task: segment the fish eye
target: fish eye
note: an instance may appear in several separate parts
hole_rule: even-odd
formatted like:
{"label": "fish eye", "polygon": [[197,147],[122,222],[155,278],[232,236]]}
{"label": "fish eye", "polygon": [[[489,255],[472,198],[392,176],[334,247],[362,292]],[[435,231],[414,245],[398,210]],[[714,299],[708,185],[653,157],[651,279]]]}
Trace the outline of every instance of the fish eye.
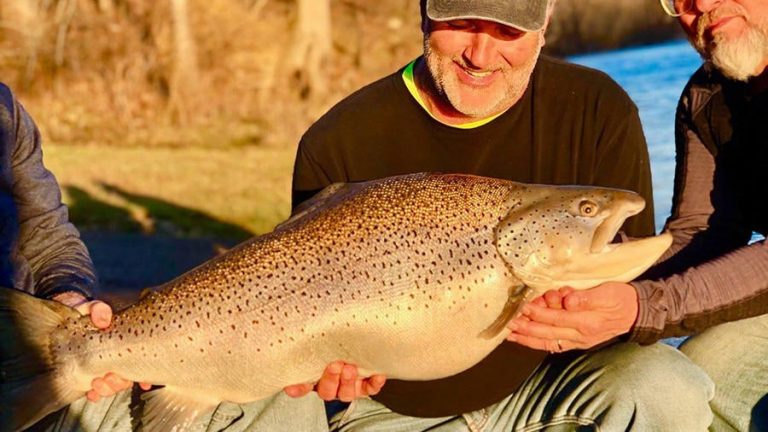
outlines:
{"label": "fish eye", "polygon": [[584,200],[579,203],[579,212],[581,216],[592,217],[596,215],[598,210],[598,206],[595,202],[588,200]]}

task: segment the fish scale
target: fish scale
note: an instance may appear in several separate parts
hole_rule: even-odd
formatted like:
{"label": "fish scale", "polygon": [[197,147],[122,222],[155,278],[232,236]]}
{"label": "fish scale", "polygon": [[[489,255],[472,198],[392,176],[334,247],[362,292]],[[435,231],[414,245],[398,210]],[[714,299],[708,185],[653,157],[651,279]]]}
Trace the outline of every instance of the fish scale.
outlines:
{"label": "fish scale", "polygon": [[[628,191],[527,185],[497,179],[460,175],[417,174],[358,184],[334,185],[303,206],[303,210],[270,233],[247,242],[151,292],[134,305],[115,314],[111,327],[103,332],[92,328],[87,318],[66,318],[51,329],[45,356],[62,372],[53,377],[55,392],[62,401],[89,390],[92,379],[110,371],[132,380],[165,385],[164,389],[149,392],[146,423],[158,430],[174,422],[183,424],[223,400],[240,403],[263,399],[291,384],[316,381],[327,364],[339,359],[356,364],[363,376],[381,372],[392,378],[423,381],[453,375],[476,364],[506,338],[505,324],[525,300],[526,285],[542,290],[551,272],[587,255],[599,230],[617,230],[625,218],[641,209],[643,200]],[[585,201],[594,204],[602,216],[581,215]],[[16,298],[0,289],[0,305]]]}

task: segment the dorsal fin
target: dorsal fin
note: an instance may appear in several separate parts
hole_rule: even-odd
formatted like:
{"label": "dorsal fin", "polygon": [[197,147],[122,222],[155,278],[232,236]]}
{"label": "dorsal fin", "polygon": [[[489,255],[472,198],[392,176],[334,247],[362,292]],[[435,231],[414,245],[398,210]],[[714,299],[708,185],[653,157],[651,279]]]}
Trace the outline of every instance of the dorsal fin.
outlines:
{"label": "dorsal fin", "polygon": [[350,183],[346,183],[340,182],[331,184],[323,189],[311,198],[296,207],[291,217],[277,226],[274,231],[283,230],[314,213],[319,209],[324,208],[332,202],[337,202],[360,189],[370,182]]}

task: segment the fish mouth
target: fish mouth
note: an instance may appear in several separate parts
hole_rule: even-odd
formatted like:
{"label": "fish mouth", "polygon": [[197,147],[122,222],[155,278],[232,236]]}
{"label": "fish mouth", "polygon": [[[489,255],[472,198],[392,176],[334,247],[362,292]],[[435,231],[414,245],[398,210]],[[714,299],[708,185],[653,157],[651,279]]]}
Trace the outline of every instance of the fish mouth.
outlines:
{"label": "fish mouth", "polygon": [[626,219],[640,212],[645,207],[644,202],[637,202],[623,208],[610,215],[596,228],[590,248],[590,253],[568,264],[564,272],[564,278],[569,280],[568,286],[579,289],[591,287],[607,281],[628,282],[641,274],[657,261],[669,247],[672,242],[672,236],[668,233],[640,239],[627,239],[623,241],[614,242],[621,227]]}
{"label": "fish mouth", "polygon": [[611,209],[604,219],[596,228],[591,242],[590,251],[593,254],[603,253],[610,243],[615,239],[618,232],[625,221],[629,218],[641,212],[645,207],[645,200],[635,194],[625,193],[623,197],[624,201],[621,205]]}
{"label": "fish mouth", "polygon": [[595,230],[589,250],[580,255],[572,256],[568,262],[557,265],[542,260],[535,254],[531,255],[523,268],[516,270],[516,274],[529,286],[542,290],[555,289],[566,286],[576,289],[586,289],[608,282],[628,282],[640,275],[657,261],[672,244],[672,235],[666,232],[659,235],[638,239],[629,239],[618,242],[613,242],[620,228],[627,218],[640,212],[644,207],[644,201],[637,199],[623,207],[612,212]]}
{"label": "fish mouth", "polygon": [[591,288],[606,282],[628,282],[640,275],[657,261],[671,245],[673,239],[671,234],[666,232],[659,235],[617,243],[605,244],[598,253],[586,253],[578,257],[574,257],[566,264],[554,265],[543,260],[534,253],[529,256],[524,266],[515,269],[516,276],[528,286],[540,292],[563,287],[571,287],[575,289],[582,289]]}
{"label": "fish mouth", "polygon": [[582,259],[575,260],[565,267],[562,278],[564,285],[579,289],[592,287],[608,281],[621,282],[628,282],[640,275],[657,261],[671,245],[673,239],[671,233],[665,232],[659,235],[616,243],[605,244],[598,252],[585,255]]}

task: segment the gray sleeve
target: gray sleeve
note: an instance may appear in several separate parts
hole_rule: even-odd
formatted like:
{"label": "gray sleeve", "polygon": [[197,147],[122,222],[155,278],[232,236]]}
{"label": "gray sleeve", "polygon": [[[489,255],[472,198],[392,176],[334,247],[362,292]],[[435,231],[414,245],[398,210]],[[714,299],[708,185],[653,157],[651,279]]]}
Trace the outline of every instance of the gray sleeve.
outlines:
{"label": "gray sleeve", "polygon": [[716,159],[687,120],[685,106],[681,106],[683,115],[678,115],[677,139],[678,153],[673,212],[665,227],[674,237],[673,246],[657,265],[646,274],[643,280],[632,282],[639,294],[639,314],[630,338],[641,343],[650,343],[664,337],[691,334],[720,323],[768,312],[768,247],[763,241],[746,247],[751,234],[744,222],[728,178],[716,170]]}
{"label": "gray sleeve", "polygon": [[16,103],[14,116],[15,122],[16,144],[12,157],[13,187],[12,191],[18,214],[19,228],[19,252],[29,264],[33,281],[34,294],[41,297],[50,297],[61,292],[74,291],[81,293],[87,297],[91,297],[96,283],[96,278],[92,262],[85,246],[80,239],[78,231],[68,220],[68,210],[62,202],[59,187],[52,173],[45,168],[42,158],[41,140],[39,132],[33,121],[20,104]]}

